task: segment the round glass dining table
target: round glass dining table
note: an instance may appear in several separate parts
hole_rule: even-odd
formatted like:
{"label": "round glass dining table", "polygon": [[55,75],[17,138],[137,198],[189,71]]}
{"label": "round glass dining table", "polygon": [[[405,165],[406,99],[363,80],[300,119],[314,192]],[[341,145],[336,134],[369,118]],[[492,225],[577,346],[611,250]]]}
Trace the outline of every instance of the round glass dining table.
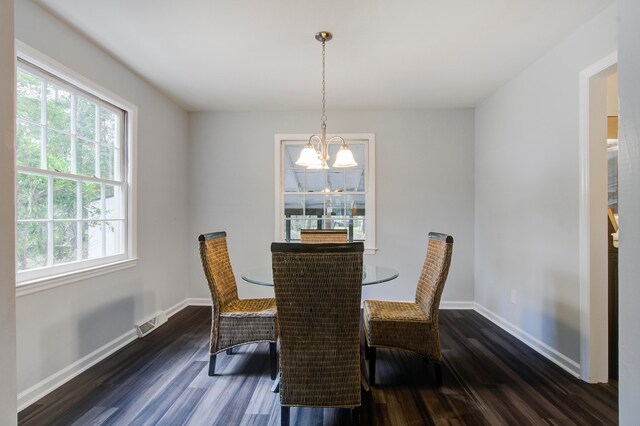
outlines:
{"label": "round glass dining table", "polygon": [[[362,285],[368,285],[377,284],[390,281],[398,277],[399,273],[394,269],[387,267],[367,264],[363,264],[363,278]],[[243,280],[253,284],[268,286],[273,286],[272,267],[261,267],[252,269],[242,274],[241,276]]]}

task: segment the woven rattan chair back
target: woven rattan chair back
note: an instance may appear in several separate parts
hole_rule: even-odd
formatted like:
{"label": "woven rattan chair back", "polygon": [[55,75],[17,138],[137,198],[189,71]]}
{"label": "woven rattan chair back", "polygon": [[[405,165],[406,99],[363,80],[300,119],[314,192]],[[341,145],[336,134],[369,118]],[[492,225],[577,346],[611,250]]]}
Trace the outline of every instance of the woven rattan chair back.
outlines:
{"label": "woven rattan chair back", "polygon": [[226,231],[200,235],[199,239],[200,251],[202,263],[211,294],[213,306],[219,309],[223,308],[232,302],[238,299],[237,287],[228,252],[226,237]]}
{"label": "woven rattan chair back", "polygon": [[269,342],[271,366],[271,379],[275,378],[277,373],[276,350],[277,334],[275,304],[275,299],[238,299],[237,288],[228,252],[225,232],[216,232],[200,235],[198,239],[202,263],[212,298],[211,314],[212,312],[210,347],[209,376],[215,375],[217,353],[225,350],[231,355],[233,347],[249,343],[264,342]]}
{"label": "woven rattan chair back", "polygon": [[437,319],[438,309],[440,302],[441,296],[447,277],[451,261],[453,242],[453,236],[433,232],[429,233],[427,253],[419,279],[417,287],[415,300],[421,307],[429,319]]}
{"label": "woven rattan chair back", "polygon": [[329,229],[325,230],[309,229],[301,229],[301,243],[348,243],[348,229]]}
{"label": "woven rattan chair back", "polygon": [[300,244],[272,243],[272,263],[280,338],[280,367],[281,373],[280,398],[282,406],[336,407],[356,407],[361,405],[359,350],[359,329],[364,247],[362,242],[342,244]]}

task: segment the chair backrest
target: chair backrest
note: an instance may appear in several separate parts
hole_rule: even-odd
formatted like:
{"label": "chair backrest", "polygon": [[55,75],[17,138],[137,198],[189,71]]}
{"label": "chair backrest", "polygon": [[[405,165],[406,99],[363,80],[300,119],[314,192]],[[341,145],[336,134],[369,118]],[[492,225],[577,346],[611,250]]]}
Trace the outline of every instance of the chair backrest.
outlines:
{"label": "chair backrest", "polygon": [[354,407],[360,405],[360,347],[359,328],[363,270],[363,242],[336,244],[332,243],[316,244],[271,243],[274,286],[280,335],[280,366],[281,372],[280,395],[281,405],[324,407]]}
{"label": "chair backrest", "polygon": [[238,299],[237,291],[237,287],[228,252],[226,237],[225,231],[200,235],[198,239],[199,241],[200,251],[203,268],[207,279],[212,298],[212,302],[215,307],[221,308]]}
{"label": "chair backrest", "polygon": [[348,229],[324,229],[320,230],[316,229],[301,229],[301,243],[348,243]]}
{"label": "chair backrest", "polygon": [[453,243],[453,237],[449,235],[432,232],[429,233],[427,253],[418,282],[415,300],[421,307],[427,316],[433,320],[437,318],[441,295],[446,281],[451,260]]}

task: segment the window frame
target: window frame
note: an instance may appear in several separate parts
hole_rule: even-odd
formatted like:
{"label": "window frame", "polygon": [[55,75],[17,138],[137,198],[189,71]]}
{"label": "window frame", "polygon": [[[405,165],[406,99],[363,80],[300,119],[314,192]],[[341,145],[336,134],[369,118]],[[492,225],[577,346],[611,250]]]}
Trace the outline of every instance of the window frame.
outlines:
{"label": "window frame", "polygon": [[[122,177],[122,196],[124,204],[124,253],[116,255],[77,261],[17,272],[16,269],[16,296],[20,296],[119,270],[136,266],[137,262],[136,201],[136,168],[137,107],[133,104],[18,40],[16,40],[16,76],[19,62],[27,62],[26,72],[36,74],[39,78],[56,79],[53,83],[77,95],[83,96],[89,95],[98,99],[98,105],[112,111],[116,108],[123,112],[121,127],[122,139],[120,166]],[[16,166],[16,181],[15,188],[17,192],[17,176],[20,171],[27,173],[63,178],[70,178],[72,174]],[[100,178],[88,177],[87,181],[105,181]],[[18,222],[16,217],[14,231],[17,235]],[[35,72],[29,64],[36,68]],[[83,176],[77,175],[82,180]]]}
{"label": "window frame", "polygon": [[[348,145],[353,142],[366,144],[365,157],[366,163],[364,167],[365,175],[365,232],[366,238],[364,242],[365,246],[365,254],[375,254],[377,249],[375,231],[376,227],[375,212],[375,133],[352,133],[350,134],[327,134],[327,140],[334,136],[342,136]],[[284,146],[292,144],[305,144],[313,134],[276,134],[274,137],[275,191],[275,241],[283,241],[284,230],[284,188],[284,166],[283,162]]]}

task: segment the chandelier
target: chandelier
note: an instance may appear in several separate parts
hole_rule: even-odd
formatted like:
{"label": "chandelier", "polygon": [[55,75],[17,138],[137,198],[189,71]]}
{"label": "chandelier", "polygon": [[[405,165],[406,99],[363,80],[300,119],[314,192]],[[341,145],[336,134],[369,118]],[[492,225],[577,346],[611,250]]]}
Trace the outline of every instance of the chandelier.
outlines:
{"label": "chandelier", "polygon": [[295,164],[311,169],[329,169],[327,162],[330,159],[329,154],[329,145],[332,143],[341,143],[341,147],[337,153],[333,167],[341,168],[358,166],[351,151],[343,138],[339,136],[334,136],[327,140],[326,133],[326,123],[325,80],[325,48],[326,42],[332,39],[332,33],[323,31],[316,34],[315,38],[322,43],[322,104],[321,127],[321,135],[312,135],[303,149],[298,159]]}

